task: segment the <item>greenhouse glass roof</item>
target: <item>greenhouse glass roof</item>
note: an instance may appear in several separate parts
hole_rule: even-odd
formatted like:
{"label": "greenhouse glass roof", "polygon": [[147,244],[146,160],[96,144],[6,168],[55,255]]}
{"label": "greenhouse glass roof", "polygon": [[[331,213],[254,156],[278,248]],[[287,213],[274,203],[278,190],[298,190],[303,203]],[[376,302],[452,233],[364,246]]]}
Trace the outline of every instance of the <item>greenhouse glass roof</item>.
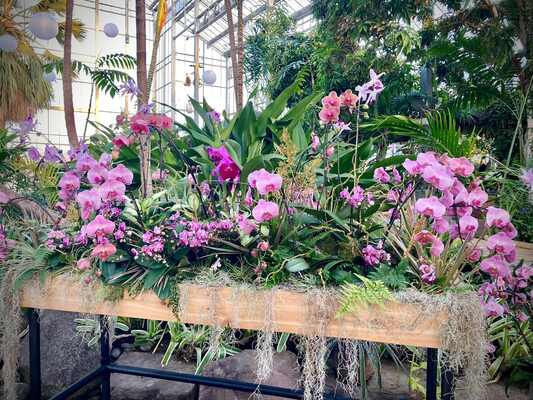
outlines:
{"label": "greenhouse glass roof", "polygon": [[[206,44],[207,48],[212,48],[221,53],[225,53],[229,50],[228,25],[224,4],[224,0],[176,0],[172,2],[173,6],[171,13],[180,27],[174,39],[182,35],[190,35],[195,33],[195,12],[198,16],[198,32],[201,38]],[[291,15],[297,21],[311,15],[311,0],[270,0],[271,4],[281,6],[285,8],[288,15]],[[268,10],[268,0],[243,0],[243,11],[245,26]],[[232,0],[234,20],[235,25],[237,17],[236,1]],[[154,0],[149,7],[153,10],[157,7],[158,1]],[[195,10],[196,2],[198,2],[198,9]]]}

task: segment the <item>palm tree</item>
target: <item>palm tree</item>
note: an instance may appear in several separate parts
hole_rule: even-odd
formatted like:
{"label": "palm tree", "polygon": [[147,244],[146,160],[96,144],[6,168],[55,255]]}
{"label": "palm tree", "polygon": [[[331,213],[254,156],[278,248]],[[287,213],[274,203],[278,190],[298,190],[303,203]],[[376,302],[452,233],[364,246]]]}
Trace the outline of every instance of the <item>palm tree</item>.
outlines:
{"label": "palm tree", "polygon": [[237,0],[237,44],[238,66],[238,75],[235,81],[235,85],[236,89],[239,93],[240,101],[237,105],[237,111],[241,110],[243,106],[243,71],[244,49],[244,30],[243,7],[243,0]]}
{"label": "palm tree", "polygon": [[64,48],[63,67],[63,85],[64,111],[67,134],[70,146],[73,148],[79,147],[79,141],[76,129],[72,92],[72,62],[71,58],[72,38],[73,14],[73,0],[67,0],[66,4]]}

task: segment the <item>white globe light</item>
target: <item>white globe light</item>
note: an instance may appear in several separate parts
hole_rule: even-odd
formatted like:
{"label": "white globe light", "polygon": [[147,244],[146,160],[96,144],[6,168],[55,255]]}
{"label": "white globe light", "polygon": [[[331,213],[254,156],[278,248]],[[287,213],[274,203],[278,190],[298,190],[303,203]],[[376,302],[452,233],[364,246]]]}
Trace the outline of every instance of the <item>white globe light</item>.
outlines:
{"label": "white globe light", "polygon": [[211,70],[204,70],[202,76],[202,78],[205,84],[208,85],[213,85],[216,81],[217,77],[215,72]]}
{"label": "white globe light", "polygon": [[52,72],[44,72],[43,77],[45,80],[51,83],[51,82],[55,82],[57,79],[57,77],[54,71],[50,71]]}
{"label": "white globe light", "polygon": [[38,38],[44,40],[49,40],[57,36],[59,29],[58,23],[54,18],[52,14],[47,12],[39,12],[32,15],[31,20],[29,24],[29,30]]}
{"label": "white globe light", "polygon": [[15,52],[18,46],[18,42],[16,38],[12,35],[8,34],[4,34],[0,35],[0,50],[7,52]]}
{"label": "white globe light", "polygon": [[117,25],[114,23],[108,23],[104,25],[104,32],[107,37],[113,38],[117,36],[119,32]]}

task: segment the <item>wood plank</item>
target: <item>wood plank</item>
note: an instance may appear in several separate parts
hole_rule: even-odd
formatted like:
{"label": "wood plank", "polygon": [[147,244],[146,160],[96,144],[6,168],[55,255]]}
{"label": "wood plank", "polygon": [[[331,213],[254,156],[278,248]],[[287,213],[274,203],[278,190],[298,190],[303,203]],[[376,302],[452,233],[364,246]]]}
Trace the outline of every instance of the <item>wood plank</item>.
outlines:
{"label": "wood plank", "polygon": [[[303,335],[313,335],[318,333],[318,327],[313,318],[314,310],[308,294],[289,290],[276,289],[271,292],[229,287],[206,287],[188,284],[182,284],[180,288],[181,297],[179,318],[182,322],[196,324],[257,330],[268,329],[277,332],[285,332]],[[436,348],[440,346],[440,334],[447,317],[444,313],[428,316],[418,306],[391,302],[382,307],[363,307],[356,313],[337,318],[334,311],[328,314],[331,318],[324,324],[322,333],[329,337],[347,338],[394,344]],[[145,292],[133,298],[127,295],[121,300],[113,303],[98,300],[98,288],[85,286],[74,278],[59,277],[48,281],[42,288],[36,283],[26,285],[22,293],[21,307],[88,313],[167,321],[175,321],[176,317],[166,303],[162,301],[152,292]],[[271,324],[267,326],[265,315],[270,315]],[[337,304],[335,300],[330,309],[337,310]]]}

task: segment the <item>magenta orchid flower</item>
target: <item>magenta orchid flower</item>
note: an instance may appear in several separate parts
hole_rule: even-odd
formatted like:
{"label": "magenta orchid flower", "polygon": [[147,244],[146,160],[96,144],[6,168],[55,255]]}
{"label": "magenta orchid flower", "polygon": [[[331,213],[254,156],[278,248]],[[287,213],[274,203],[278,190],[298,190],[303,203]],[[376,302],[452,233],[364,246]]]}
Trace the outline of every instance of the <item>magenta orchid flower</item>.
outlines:
{"label": "magenta orchid flower", "polygon": [[117,201],[122,201],[126,190],[125,184],[119,181],[115,180],[108,180],[100,186],[99,190],[101,198],[104,202]]}
{"label": "magenta orchid flower", "polygon": [[101,200],[99,191],[96,189],[92,189],[77,193],[76,199],[80,207],[81,211],[81,216],[84,221],[88,220],[92,212],[98,211],[101,206]]}
{"label": "magenta orchid flower", "polygon": [[419,213],[425,216],[429,217],[433,217],[437,219],[443,217],[446,211],[445,206],[440,202],[438,198],[434,196],[429,196],[431,197],[418,199],[415,204],[415,210]]}
{"label": "magenta orchid flower", "polygon": [[108,172],[108,179],[111,180],[115,180],[121,182],[125,185],[131,185],[133,181],[133,173],[126,167],[122,164],[118,164],[117,166],[112,169]]}
{"label": "magenta orchid flower", "polygon": [[115,228],[115,224],[101,215],[97,215],[94,220],[87,224],[86,229],[86,235],[91,238],[99,237],[107,235],[112,234]]}
{"label": "magenta orchid flower", "polygon": [[102,243],[104,244],[99,244],[95,246],[91,253],[91,255],[96,257],[100,259],[101,261],[105,261],[110,257],[115,254],[117,249],[116,248],[114,244],[110,243]]}
{"label": "magenta orchid flower", "polygon": [[99,185],[105,182],[108,176],[108,170],[103,166],[99,164],[98,164],[94,166],[88,171],[87,176],[89,182],[94,185]]}

